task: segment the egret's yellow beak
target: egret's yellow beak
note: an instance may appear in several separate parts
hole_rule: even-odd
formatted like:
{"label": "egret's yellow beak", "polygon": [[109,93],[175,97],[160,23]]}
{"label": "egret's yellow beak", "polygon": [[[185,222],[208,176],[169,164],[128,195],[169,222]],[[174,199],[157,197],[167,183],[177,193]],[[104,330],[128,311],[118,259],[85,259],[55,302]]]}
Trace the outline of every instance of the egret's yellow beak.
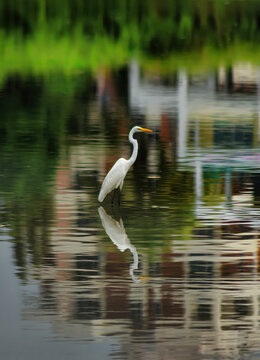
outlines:
{"label": "egret's yellow beak", "polygon": [[141,131],[146,132],[152,132],[152,130],[145,128],[140,128]]}

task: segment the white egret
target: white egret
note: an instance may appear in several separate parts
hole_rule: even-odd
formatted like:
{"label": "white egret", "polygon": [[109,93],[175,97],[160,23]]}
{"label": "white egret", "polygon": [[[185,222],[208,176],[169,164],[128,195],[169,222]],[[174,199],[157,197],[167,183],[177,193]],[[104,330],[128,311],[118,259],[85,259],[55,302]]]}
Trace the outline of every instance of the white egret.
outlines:
{"label": "white egret", "polygon": [[138,144],[137,140],[132,137],[137,132],[152,132],[152,130],[144,128],[138,126],[134,126],[129,133],[129,140],[133,145],[133,151],[131,156],[128,160],[124,158],[121,158],[118,160],[116,162],[107,174],[104,180],[99,194],[98,199],[101,203],[104,200],[108,193],[115,189],[119,189],[122,190],[123,185],[125,177],[129,169],[134,163],[137,157],[138,151]]}

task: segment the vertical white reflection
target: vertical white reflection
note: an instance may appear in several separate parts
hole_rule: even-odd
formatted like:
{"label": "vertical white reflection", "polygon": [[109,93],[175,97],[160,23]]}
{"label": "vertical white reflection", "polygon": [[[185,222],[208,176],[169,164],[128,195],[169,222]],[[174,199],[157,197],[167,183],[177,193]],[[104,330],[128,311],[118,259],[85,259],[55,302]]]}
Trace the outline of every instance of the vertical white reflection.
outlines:
{"label": "vertical white reflection", "polygon": [[225,176],[225,192],[226,202],[227,204],[231,204],[232,202],[232,178],[230,169],[226,169]]}
{"label": "vertical white reflection", "polygon": [[196,205],[197,207],[200,203],[202,198],[202,180],[203,182],[202,175],[202,165],[200,160],[197,160],[195,164],[195,189],[196,201]]}
{"label": "vertical white reflection", "polygon": [[181,70],[178,75],[178,157],[183,157],[186,155],[187,147],[187,122],[188,118],[187,116],[188,112],[187,95],[187,76],[185,72],[186,71]]}
{"label": "vertical white reflection", "polygon": [[210,72],[208,75],[207,80],[208,89],[214,94],[215,93],[216,83],[216,77],[214,72]]}
{"label": "vertical white reflection", "polygon": [[139,75],[140,77],[139,70],[139,66],[137,62],[138,61],[132,61],[129,67],[129,99],[130,107],[133,107],[135,104],[135,99],[137,96],[137,100],[139,96],[139,86],[140,88],[139,79]]}
{"label": "vertical white reflection", "polygon": [[[200,203],[202,198],[203,186],[202,182],[203,182],[202,164],[201,160],[197,159],[195,162],[195,191],[196,201],[196,205],[197,207]],[[199,123],[198,119],[196,119],[195,126],[194,142],[194,146],[197,153],[199,150],[199,144],[200,146],[199,139]]]}

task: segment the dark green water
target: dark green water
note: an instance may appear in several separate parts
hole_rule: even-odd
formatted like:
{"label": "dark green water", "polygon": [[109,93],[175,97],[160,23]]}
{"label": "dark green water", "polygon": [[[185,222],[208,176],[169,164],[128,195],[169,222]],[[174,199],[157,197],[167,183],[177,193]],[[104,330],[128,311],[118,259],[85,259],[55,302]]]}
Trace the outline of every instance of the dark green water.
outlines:
{"label": "dark green water", "polygon": [[[224,2],[220,1],[142,2],[114,2],[110,7],[105,1],[93,3],[33,1],[17,8],[12,0],[2,6],[0,41],[2,45],[0,99],[0,287],[0,358],[6,360],[27,359],[222,359],[260,359],[260,286],[260,242],[259,238],[260,218],[260,139],[259,2]],[[153,134],[136,134],[139,145],[138,158],[125,180],[120,206],[112,206],[109,197],[101,205],[97,199],[104,176],[119,157],[129,157],[132,149],[128,141],[128,132],[135,124],[153,129]]]}

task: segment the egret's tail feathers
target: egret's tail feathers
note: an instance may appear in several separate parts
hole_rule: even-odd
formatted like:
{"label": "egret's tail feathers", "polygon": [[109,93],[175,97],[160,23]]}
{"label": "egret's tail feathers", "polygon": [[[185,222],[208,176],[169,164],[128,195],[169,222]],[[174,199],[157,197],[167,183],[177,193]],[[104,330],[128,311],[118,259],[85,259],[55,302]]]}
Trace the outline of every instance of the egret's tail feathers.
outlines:
{"label": "egret's tail feathers", "polygon": [[99,202],[103,202],[103,201],[105,197],[106,196],[102,190],[102,188],[99,194],[98,199]]}

